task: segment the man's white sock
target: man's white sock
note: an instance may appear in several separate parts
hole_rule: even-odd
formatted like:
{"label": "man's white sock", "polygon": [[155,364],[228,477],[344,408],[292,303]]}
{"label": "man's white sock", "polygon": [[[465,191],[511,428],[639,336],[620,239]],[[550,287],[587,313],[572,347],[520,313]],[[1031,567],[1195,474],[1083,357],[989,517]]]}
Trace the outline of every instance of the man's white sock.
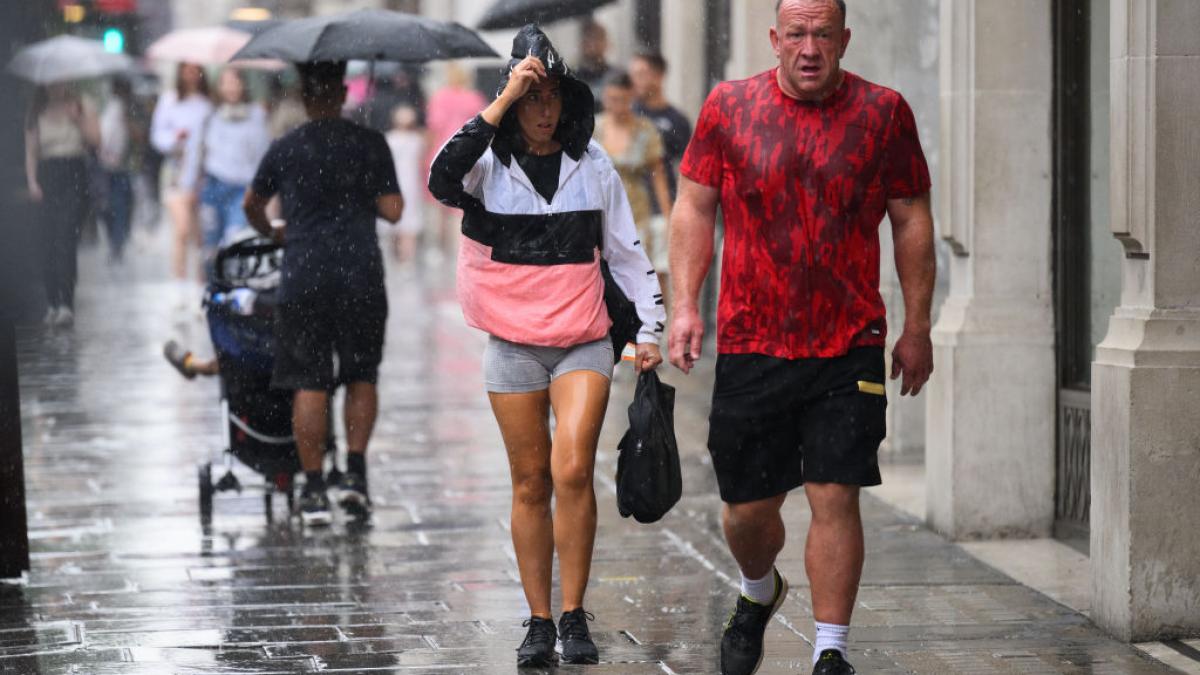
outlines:
{"label": "man's white sock", "polygon": [[771,605],[775,599],[776,587],[775,572],[773,568],[767,575],[760,579],[755,580],[749,579],[743,574],[741,576],[741,593],[748,598],[756,603],[763,605]]}
{"label": "man's white sock", "polygon": [[839,651],[845,659],[847,652],[847,643],[849,626],[816,622],[816,638],[812,660],[815,665],[821,654],[826,650],[833,649]]}

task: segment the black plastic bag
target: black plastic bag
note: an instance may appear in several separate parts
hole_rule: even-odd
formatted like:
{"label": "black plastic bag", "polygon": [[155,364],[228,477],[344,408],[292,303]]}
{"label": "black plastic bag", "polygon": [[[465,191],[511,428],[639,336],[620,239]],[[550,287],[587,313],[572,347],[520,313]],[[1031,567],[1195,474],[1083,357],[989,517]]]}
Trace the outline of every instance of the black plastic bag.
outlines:
{"label": "black plastic bag", "polygon": [[637,335],[642,325],[635,306],[627,297],[616,283],[605,260],[601,260],[601,269],[604,282],[604,297],[607,311],[612,322],[610,335],[614,348],[614,363],[620,363],[622,353],[627,344],[636,341]]}
{"label": "black plastic bag", "polygon": [[660,519],[681,499],[682,481],[679,457],[673,423],[675,388],[661,382],[655,371],[646,371],[639,375],[634,399],[628,410],[630,427],[619,444],[619,455],[616,476],[618,509],[623,517],[633,516],[639,523],[651,523]]}

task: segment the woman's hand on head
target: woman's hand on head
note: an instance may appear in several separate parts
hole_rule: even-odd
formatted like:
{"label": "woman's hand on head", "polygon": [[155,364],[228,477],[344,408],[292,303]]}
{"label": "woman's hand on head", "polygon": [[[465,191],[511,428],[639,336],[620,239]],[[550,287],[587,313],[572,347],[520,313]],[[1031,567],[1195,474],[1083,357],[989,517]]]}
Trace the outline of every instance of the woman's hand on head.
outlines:
{"label": "woman's hand on head", "polygon": [[514,66],[510,74],[509,80],[502,94],[510,103],[518,100],[528,92],[532,85],[548,77],[545,66],[538,57],[530,55]]}
{"label": "woman's hand on head", "polygon": [[658,345],[654,343],[640,343],[636,345],[636,355],[634,363],[635,369],[638,373],[655,370],[663,361],[660,349]]}

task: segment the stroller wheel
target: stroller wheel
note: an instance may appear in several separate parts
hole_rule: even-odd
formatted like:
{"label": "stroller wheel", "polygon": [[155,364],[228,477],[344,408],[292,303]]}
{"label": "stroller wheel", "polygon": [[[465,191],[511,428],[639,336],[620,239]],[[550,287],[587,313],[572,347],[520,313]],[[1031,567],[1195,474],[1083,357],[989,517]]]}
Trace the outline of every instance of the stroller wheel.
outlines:
{"label": "stroller wheel", "polygon": [[215,492],[215,487],[212,480],[212,476],[211,463],[205,463],[199,465],[198,470],[199,496],[199,506],[201,519],[206,522],[211,520],[213,504],[213,496]]}

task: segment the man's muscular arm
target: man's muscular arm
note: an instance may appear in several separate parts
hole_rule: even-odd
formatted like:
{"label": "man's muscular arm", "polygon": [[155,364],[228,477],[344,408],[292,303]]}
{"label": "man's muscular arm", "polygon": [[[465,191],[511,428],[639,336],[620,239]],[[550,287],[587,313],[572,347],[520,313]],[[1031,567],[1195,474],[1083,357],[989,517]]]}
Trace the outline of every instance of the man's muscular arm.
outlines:
{"label": "man's muscular arm", "polygon": [[905,306],[905,322],[904,329],[893,350],[892,380],[903,374],[900,395],[917,395],[928,380],[933,369],[932,345],[930,337],[932,299],[936,277],[936,259],[934,249],[933,221],[929,193],[915,197],[887,200],[887,211],[892,224],[895,259]]}
{"label": "man's muscular arm", "polygon": [[668,340],[670,362],[686,374],[700,356],[704,333],[704,323],[698,308],[699,294],[710,265],[713,252],[716,215],[719,194],[717,190],[681,176],[676,203],[671,213],[669,249],[669,259],[673,309]]}

